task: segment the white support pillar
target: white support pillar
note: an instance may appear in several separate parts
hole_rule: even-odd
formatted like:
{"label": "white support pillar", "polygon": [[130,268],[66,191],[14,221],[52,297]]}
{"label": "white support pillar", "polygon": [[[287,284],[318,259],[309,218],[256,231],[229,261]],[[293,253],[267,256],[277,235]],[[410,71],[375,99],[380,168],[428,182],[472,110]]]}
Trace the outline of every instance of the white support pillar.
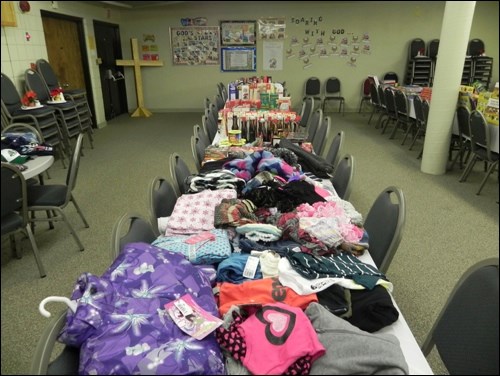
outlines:
{"label": "white support pillar", "polygon": [[453,122],[464,65],[466,53],[476,1],[446,1],[441,32],[435,76],[432,91],[432,99],[428,119],[421,166],[421,171],[429,174],[440,175],[445,173],[447,162]]}

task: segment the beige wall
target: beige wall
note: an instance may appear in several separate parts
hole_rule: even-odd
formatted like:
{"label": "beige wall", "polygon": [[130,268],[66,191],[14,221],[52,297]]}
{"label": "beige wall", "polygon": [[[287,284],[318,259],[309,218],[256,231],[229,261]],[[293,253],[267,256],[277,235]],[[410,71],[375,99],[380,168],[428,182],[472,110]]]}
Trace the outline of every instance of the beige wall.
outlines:
{"label": "beige wall", "polygon": [[[26,13],[22,13],[17,3],[14,1],[17,20],[17,27],[1,27],[1,71],[14,81],[20,93],[24,93],[24,73],[26,69],[30,68],[30,64],[41,58],[48,59],[40,10],[45,10],[57,13],[83,18],[86,41],[86,46],[89,60],[92,89],[95,103],[95,114],[97,122],[101,126],[105,125],[105,120],[98,66],[97,67],[93,25],[93,20],[105,21],[119,24],[119,12],[111,12],[111,18],[106,9],[82,2],[50,1],[31,1],[30,5],[31,9]],[[31,37],[29,41],[25,38],[28,32]]]}
{"label": "beige wall", "polygon": [[[368,74],[382,75],[388,71],[396,71],[403,82],[406,69],[408,45],[413,38],[421,38],[425,41],[440,37],[441,24],[445,1],[435,2],[336,2],[332,1],[282,2],[177,2],[157,8],[131,11],[117,8],[107,9],[95,1],[95,6],[82,2],[56,2],[59,9],[52,9],[49,1],[31,2],[32,11],[22,15],[18,9],[18,28],[2,27],[2,72],[16,79],[19,85],[23,73],[30,63],[41,57],[47,58],[39,9],[44,9],[84,18],[92,80],[98,123],[104,122],[104,117],[95,51],[93,47],[93,19],[119,24],[124,58],[131,58],[130,38],[137,37],[140,41],[143,34],[154,34],[164,66],[159,68],[143,68],[142,72],[146,107],[153,111],[201,111],[204,97],[214,98],[217,82],[227,82],[243,76],[256,75],[271,75],[275,81],[286,81],[295,107],[299,104],[305,80],[310,76],[318,76],[322,81],[332,75],[341,78],[343,94],[346,98],[346,111],[356,111],[359,104],[361,82]],[[306,27],[303,22],[293,23],[291,18],[321,20],[318,24],[318,30],[326,32],[327,37],[332,29],[343,29],[350,35],[370,34],[371,55],[359,54],[355,66],[348,64],[348,60],[337,56],[322,58],[310,56],[311,65],[305,69],[302,60],[283,58],[283,71],[263,71],[262,66],[262,41],[257,39],[257,72],[220,72],[220,66],[173,66],[170,47],[169,26],[181,26],[180,18],[206,17],[210,26],[218,26],[220,20],[251,20],[282,15],[287,21],[284,49],[290,48],[290,37],[297,36],[300,40],[305,34]],[[485,42],[487,55],[494,57],[494,71],[491,83],[498,81],[498,38],[499,21],[498,2],[477,2],[470,38],[480,38]],[[126,67],[127,89],[130,111],[134,110],[136,106],[134,79],[132,69]],[[28,43],[23,36],[27,30],[33,37]]]}

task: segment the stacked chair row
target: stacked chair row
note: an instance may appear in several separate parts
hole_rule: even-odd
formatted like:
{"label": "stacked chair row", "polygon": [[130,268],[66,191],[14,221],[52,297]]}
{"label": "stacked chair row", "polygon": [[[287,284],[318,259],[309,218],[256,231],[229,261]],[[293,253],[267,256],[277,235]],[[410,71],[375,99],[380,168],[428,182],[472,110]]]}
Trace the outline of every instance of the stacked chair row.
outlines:
{"label": "stacked chair row", "polygon": [[[489,177],[498,166],[499,154],[491,150],[492,142],[488,123],[483,114],[477,110],[470,111],[465,105],[458,105],[455,111],[455,120],[458,126],[458,134],[453,134],[450,138],[448,171],[452,170],[458,161],[459,168],[464,170],[460,177],[458,182],[465,182],[473,169],[477,161],[485,161],[485,174],[476,193],[480,194]],[[423,141],[425,137],[430,104],[427,99],[422,99],[419,95],[413,96],[412,100],[415,116],[410,118],[409,100],[404,92],[386,87],[371,85],[370,91],[371,95],[372,112],[368,121],[370,123],[374,115],[379,114],[375,128],[382,128],[382,134],[392,127],[390,139],[394,139],[398,130],[403,132],[402,144],[403,146],[410,135],[411,141],[409,148],[411,151],[419,139]],[[422,158],[423,147],[417,157]]]}
{"label": "stacked chair row", "polygon": [[[80,133],[86,133],[91,148],[93,148],[93,130],[92,117],[85,90],[81,89],[70,91],[65,91],[61,88],[56,76],[49,63],[43,59],[39,59],[36,65],[37,69],[26,69],[24,77],[25,92],[34,92],[41,106],[36,108],[27,108],[23,106],[22,98],[12,80],[5,74],[1,73],[1,92],[2,128],[14,122],[27,123],[36,128],[42,137],[42,142],[52,145],[56,150],[65,168],[66,160],[72,152],[76,139]],[[63,97],[58,102],[53,102],[53,96],[62,93]]]}

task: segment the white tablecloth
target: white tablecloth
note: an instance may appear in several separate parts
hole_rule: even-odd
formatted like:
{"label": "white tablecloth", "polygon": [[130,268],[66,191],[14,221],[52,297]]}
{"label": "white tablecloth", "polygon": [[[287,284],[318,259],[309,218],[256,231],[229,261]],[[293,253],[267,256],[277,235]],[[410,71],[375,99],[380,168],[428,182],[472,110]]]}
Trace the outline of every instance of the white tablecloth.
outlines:
{"label": "white tablecloth", "polygon": [[26,180],[34,177],[40,174],[46,170],[51,167],[54,162],[54,156],[37,156],[32,159],[22,163],[28,167],[28,169],[21,172]]}

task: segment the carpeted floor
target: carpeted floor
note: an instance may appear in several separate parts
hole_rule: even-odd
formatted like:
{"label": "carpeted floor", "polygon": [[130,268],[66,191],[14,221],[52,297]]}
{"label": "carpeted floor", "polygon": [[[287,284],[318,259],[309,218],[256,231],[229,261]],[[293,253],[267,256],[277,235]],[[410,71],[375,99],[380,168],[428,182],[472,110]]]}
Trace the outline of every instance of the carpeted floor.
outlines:
{"label": "carpeted floor", "polygon": [[[28,241],[24,241],[24,258],[13,258],[6,240],[2,240],[1,279],[1,374],[26,374],[30,373],[31,357],[39,337],[48,321],[38,313],[38,302],[50,295],[69,296],[77,278],[83,271],[99,275],[111,264],[110,247],[112,226],[122,213],[130,210],[148,217],[147,185],[155,175],[169,177],[168,155],[177,151],[194,171],[190,142],[194,124],[201,123],[201,113],[158,113],[147,119],[123,115],[109,122],[106,127],[95,131],[95,149],[85,148],[74,195],[91,226],[86,229],[71,204],[65,210],[86,248],[81,253],[66,228],[62,224],[50,231],[45,223],[37,224],[36,238],[48,277],[40,279]],[[417,340],[421,344],[455,283],[466,269],[477,261],[499,255],[498,236],[498,182],[496,172],[492,175],[479,196],[474,195],[484,174],[478,163],[466,183],[458,183],[459,168],[444,175],[436,176],[420,172],[420,160],[416,158],[421,148],[421,142],[412,151],[408,150],[409,142],[401,147],[402,133],[393,140],[367,123],[368,114],[347,114],[343,117],[336,113],[332,115],[332,131],[327,141],[328,146],[336,131],[343,129],[347,137],[342,152],[352,154],[357,162],[350,202],[365,216],[378,194],[388,185],[397,185],[403,189],[407,202],[407,220],[402,241],[387,274],[395,287],[394,296]],[[46,179],[46,184],[64,182],[66,171],[58,160],[51,169],[51,179]],[[434,373],[446,374],[434,351],[428,358]],[[65,308],[59,303],[53,303],[46,308],[55,312]]]}

